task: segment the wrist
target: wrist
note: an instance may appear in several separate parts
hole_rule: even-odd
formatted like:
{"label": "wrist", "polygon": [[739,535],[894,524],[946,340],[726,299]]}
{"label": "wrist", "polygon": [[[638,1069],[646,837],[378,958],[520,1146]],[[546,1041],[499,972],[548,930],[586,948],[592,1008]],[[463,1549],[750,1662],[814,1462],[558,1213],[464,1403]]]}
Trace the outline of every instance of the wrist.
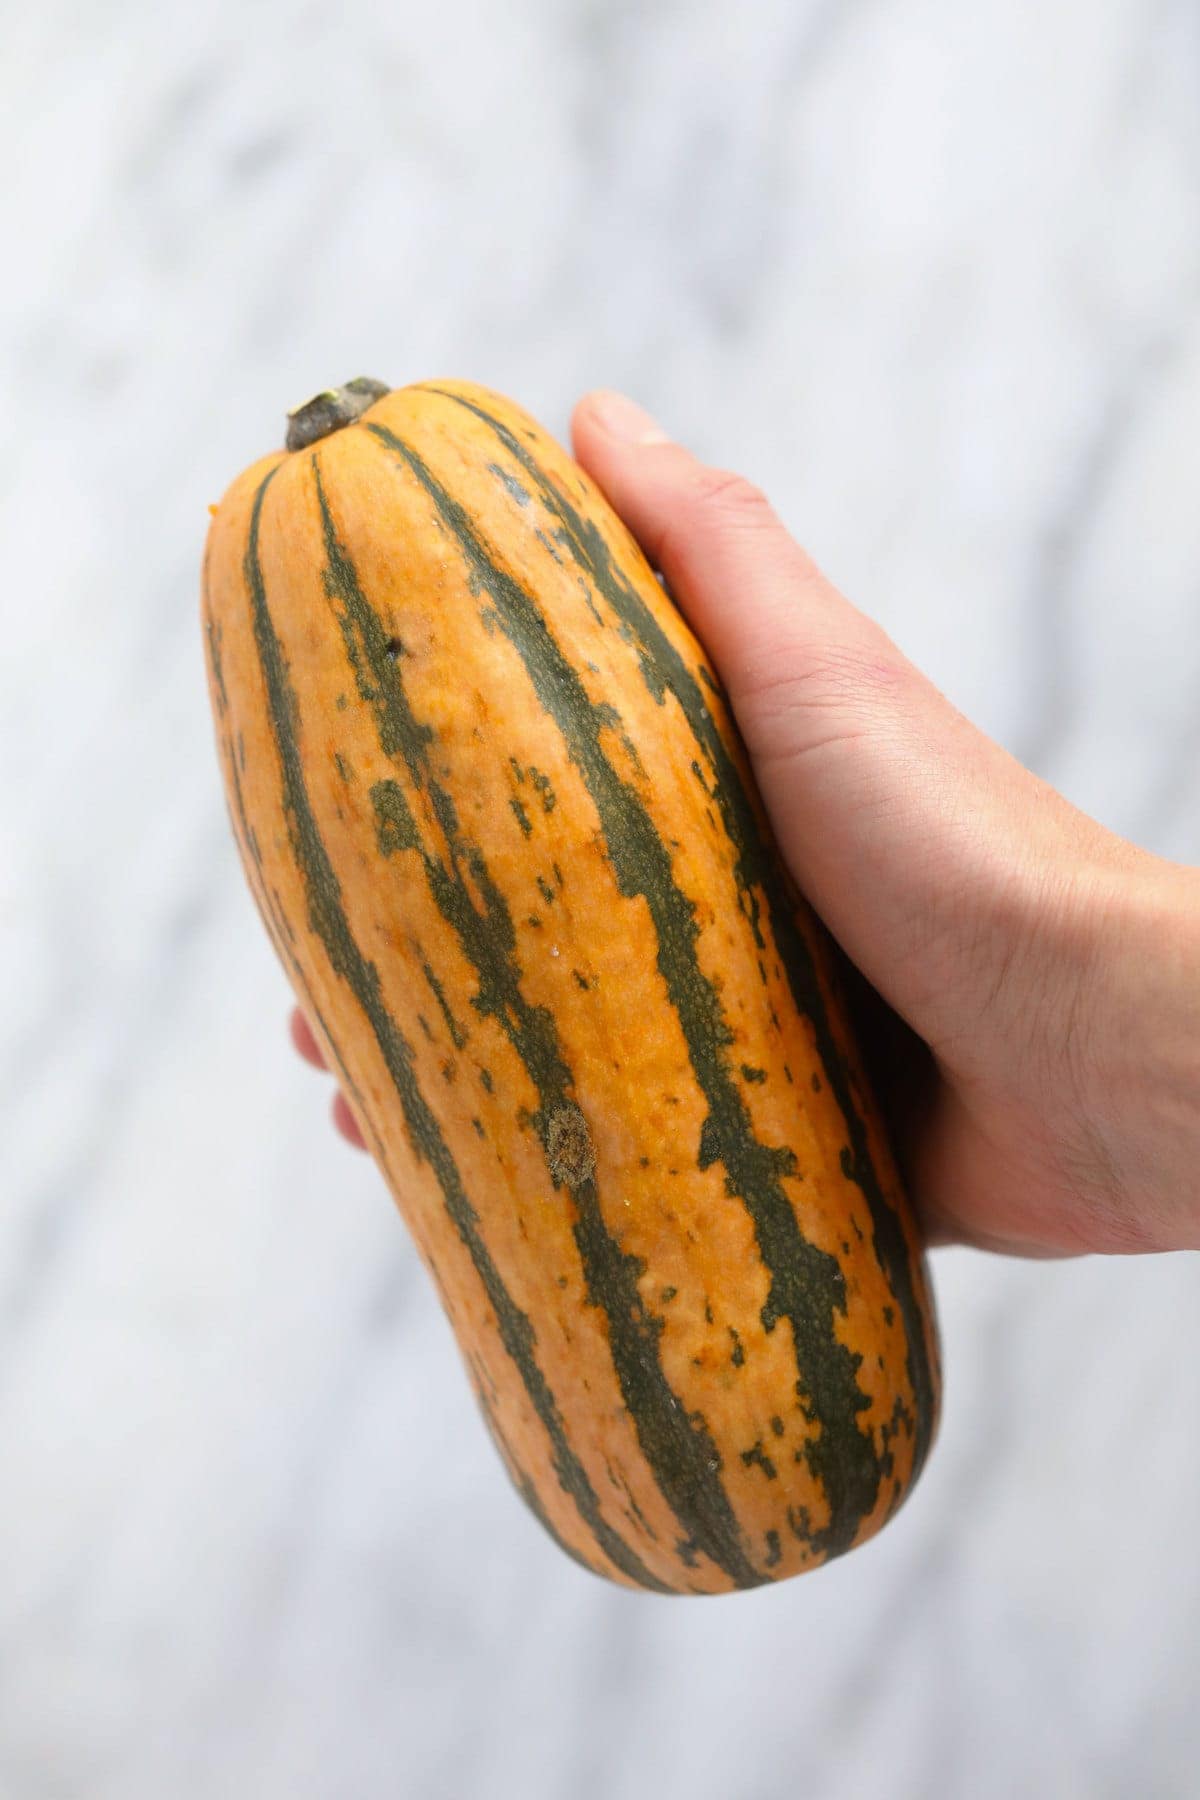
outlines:
{"label": "wrist", "polygon": [[1106,875],[1094,888],[1095,978],[1085,1049],[1084,1104],[1089,1130],[1109,1199],[1097,1249],[1156,1251],[1200,1247],[1200,871],[1138,852],[1135,860]]}

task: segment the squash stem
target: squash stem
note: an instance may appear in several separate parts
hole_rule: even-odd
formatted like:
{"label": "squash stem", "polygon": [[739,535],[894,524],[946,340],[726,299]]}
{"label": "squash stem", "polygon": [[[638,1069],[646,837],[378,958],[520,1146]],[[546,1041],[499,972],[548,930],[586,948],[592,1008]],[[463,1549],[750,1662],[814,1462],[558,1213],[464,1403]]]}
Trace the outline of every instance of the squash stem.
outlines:
{"label": "squash stem", "polygon": [[368,377],[356,377],[339,388],[320,392],[289,411],[285,447],[289,452],[302,449],[337,430],[354,422],[376,401],[391,391],[388,384]]}

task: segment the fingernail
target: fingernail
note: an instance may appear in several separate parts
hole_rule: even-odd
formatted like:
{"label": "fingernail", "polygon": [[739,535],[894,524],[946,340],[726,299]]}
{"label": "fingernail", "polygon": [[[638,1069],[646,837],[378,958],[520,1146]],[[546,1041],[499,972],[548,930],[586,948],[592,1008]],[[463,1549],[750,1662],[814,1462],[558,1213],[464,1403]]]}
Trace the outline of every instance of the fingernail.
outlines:
{"label": "fingernail", "polygon": [[667,443],[669,438],[649,413],[628,397],[618,391],[602,389],[594,392],[590,397],[591,411],[602,427],[611,437],[626,443],[647,445]]}

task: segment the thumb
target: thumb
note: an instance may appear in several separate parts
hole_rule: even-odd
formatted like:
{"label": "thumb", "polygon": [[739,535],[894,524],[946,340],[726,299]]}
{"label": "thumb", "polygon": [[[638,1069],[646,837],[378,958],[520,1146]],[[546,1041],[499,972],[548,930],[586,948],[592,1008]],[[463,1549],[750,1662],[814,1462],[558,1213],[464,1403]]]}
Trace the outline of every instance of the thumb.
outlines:
{"label": "thumb", "polygon": [[1047,870],[1063,871],[1063,848],[1099,829],[968,722],[872,620],[840,595],[788,533],[763,494],[743,478],[702,464],[624,397],[600,390],[581,401],[572,420],[576,454],[635,535],[712,659],[725,686],[783,853],[802,891],[869,982],[936,1049],[994,1003],[998,984],[1013,970],[1014,944],[1045,910]]}

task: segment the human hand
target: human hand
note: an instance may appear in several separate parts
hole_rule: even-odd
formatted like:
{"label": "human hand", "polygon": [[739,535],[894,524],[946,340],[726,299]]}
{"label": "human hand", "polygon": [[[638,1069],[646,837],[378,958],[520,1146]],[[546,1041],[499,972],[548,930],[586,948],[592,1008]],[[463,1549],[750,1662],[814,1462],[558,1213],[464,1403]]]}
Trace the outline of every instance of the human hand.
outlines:
{"label": "human hand", "polygon": [[[289,1026],[293,1045],[304,1060],[314,1067],[323,1070],[327,1067],[323,1053],[306,1018],[299,1007],[294,1007],[290,1016]],[[334,1126],[346,1140],[357,1148],[366,1150],[366,1142],[343,1093],[338,1089],[333,1096],[332,1115]]]}
{"label": "human hand", "polygon": [[[572,420],[575,453],[637,538],[717,667],[734,711],[782,852],[797,883],[864,978],[852,987],[864,1053],[892,1128],[900,1163],[930,1242],[960,1241],[1027,1256],[1200,1247],[1200,872],[1150,855],[1092,821],[970,724],[875,624],[840,595],[790,537],[763,496],[743,479],[702,465],[621,395],[587,395]],[[350,1141],[363,1141],[340,1096],[334,1118]],[[292,1033],[309,1061],[321,1057],[302,1019]]]}

